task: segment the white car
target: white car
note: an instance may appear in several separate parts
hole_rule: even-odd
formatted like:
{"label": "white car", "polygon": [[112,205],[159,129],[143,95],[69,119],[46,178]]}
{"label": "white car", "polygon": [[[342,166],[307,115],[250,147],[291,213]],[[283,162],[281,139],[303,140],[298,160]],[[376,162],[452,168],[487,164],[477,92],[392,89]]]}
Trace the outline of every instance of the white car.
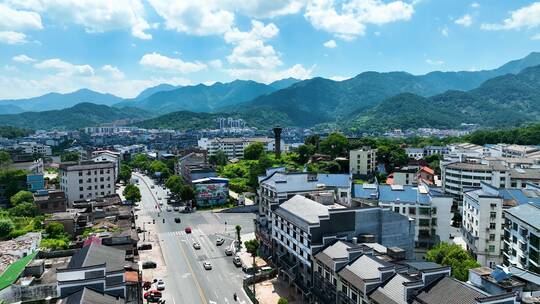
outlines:
{"label": "white car", "polygon": [[201,247],[200,243],[196,242],[194,243],[193,244],[193,248],[197,250],[201,249]]}
{"label": "white car", "polygon": [[156,286],[157,290],[164,290],[165,288],[165,283],[162,279],[158,279],[157,284],[156,282]]}
{"label": "white car", "polygon": [[225,240],[222,238],[218,238],[216,241],[216,245],[219,246],[221,246],[224,242]]}
{"label": "white car", "polygon": [[207,270],[211,270],[212,268],[212,266],[210,262],[206,261],[207,262],[203,262],[203,267]]}
{"label": "white car", "polygon": [[166,210],[167,212],[171,212],[173,209],[171,207],[167,207]]}
{"label": "white car", "polygon": [[177,212],[181,209],[179,207],[175,207],[172,209],[176,212]]}

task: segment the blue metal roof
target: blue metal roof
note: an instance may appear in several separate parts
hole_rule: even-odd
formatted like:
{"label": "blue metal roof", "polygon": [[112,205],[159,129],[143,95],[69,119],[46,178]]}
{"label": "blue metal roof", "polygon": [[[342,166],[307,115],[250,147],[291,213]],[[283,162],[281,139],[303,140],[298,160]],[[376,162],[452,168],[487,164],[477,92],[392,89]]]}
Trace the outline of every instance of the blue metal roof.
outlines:
{"label": "blue metal roof", "polygon": [[389,185],[379,185],[379,201],[384,202],[398,202],[396,201],[407,203],[416,203],[417,199],[420,195],[418,194],[417,187],[409,186],[403,186],[403,190],[395,190]]}
{"label": "blue metal roof", "polygon": [[354,184],[353,187],[353,196],[354,198],[367,199],[377,199],[378,197],[378,193],[377,186],[373,184]]}
{"label": "blue metal roof", "polygon": [[540,197],[533,197],[527,196],[526,190],[522,189],[499,189],[500,194],[504,200],[512,200],[516,201],[519,205],[530,203],[540,206]]}

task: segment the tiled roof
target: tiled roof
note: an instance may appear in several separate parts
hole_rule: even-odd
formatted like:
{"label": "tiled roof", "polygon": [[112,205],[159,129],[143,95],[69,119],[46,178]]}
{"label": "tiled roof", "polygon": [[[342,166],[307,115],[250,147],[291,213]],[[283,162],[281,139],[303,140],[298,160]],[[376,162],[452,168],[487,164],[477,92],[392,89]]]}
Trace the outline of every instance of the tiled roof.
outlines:
{"label": "tiled roof", "polygon": [[393,278],[384,285],[375,290],[370,297],[378,303],[397,304],[407,304],[405,292],[404,283],[407,283],[415,281],[411,277],[400,274],[396,274]]}
{"label": "tiled roof", "polygon": [[474,304],[478,303],[475,299],[490,296],[484,292],[450,277],[445,277],[436,281],[430,286],[417,295],[412,303],[419,304]]}
{"label": "tiled roof", "polygon": [[89,304],[115,304],[126,303],[123,299],[102,293],[86,287],[76,292],[61,300],[60,304],[82,304],[80,303]]}
{"label": "tiled roof", "polygon": [[261,184],[266,184],[275,188],[279,192],[288,192],[311,191],[317,190],[319,185],[323,185],[327,187],[349,188],[351,184],[350,176],[347,174],[326,174],[320,173],[316,174],[316,179],[308,180],[308,176],[313,176],[308,173],[291,173],[275,172],[260,181]]}
{"label": "tiled roof", "polygon": [[295,196],[281,204],[275,212],[279,215],[291,219],[295,218],[306,224],[315,224],[319,222],[320,217],[329,217],[329,207],[325,205],[319,203],[300,195],[295,195]]}
{"label": "tiled roof", "polygon": [[507,213],[519,219],[536,228],[536,229],[540,229],[540,206],[533,204],[523,204],[506,210]]}
{"label": "tiled roof", "polygon": [[116,249],[114,248],[96,243],[92,243],[82,248],[73,255],[71,260],[66,269],[78,268],[106,264],[106,272],[112,272],[122,270],[124,269],[125,259],[125,251]]}

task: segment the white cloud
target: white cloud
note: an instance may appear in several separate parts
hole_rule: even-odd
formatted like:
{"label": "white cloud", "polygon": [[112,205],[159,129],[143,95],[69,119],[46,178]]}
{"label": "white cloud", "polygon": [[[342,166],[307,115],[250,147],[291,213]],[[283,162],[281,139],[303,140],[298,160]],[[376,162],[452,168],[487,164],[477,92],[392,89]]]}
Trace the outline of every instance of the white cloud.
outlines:
{"label": "white cloud", "polygon": [[0,3],[0,30],[22,31],[29,30],[42,29],[43,27],[40,15],[32,11],[16,10],[10,7],[5,4]]}
{"label": "white cloud", "polygon": [[287,69],[281,70],[270,70],[248,69],[234,69],[228,69],[227,72],[232,76],[239,79],[248,79],[260,81],[265,83],[269,83],[273,81],[291,77],[298,79],[304,79],[311,78],[313,68],[305,68],[300,64],[296,64],[291,67]]}
{"label": "white cloud", "polygon": [[481,28],[485,30],[519,30],[525,28],[534,28],[540,26],[540,2],[535,2],[528,6],[523,7],[517,10],[510,12],[510,17],[503,20],[502,23],[494,24],[482,24]]}
{"label": "white cloud", "polygon": [[533,35],[531,38],[531,40],[540,40],[540,34],[535,34],[537,35]]}
{"label": "white cloud", "polygon": [[213,68],[217,69],[221,69],[223,65],[221,60],[217,59],[209,61],[209,65]]}
{"label": "white cloud", "polygon": [[207,68],[206,64],[197,61],[193,62],[186,62],[180,59],[168,57],[155,52],[146,54],[140,59],[139,63],[143,66],[162,70],[171,72],[186,73],[198,72]]}
{"label": "white cloud", "polygon": [[380,0],[350,0],[342,3],[335,0],[313,0],[307,5],[305,17],[315,28],[329,32],[340,38],[347,40],[351,40],[364,35],[367,24],[374,24],[379,25],[399,21],[406,21],[410,19],[414,13],[414,9],[413,5],[402,1],[393,1],[386,4]]}
{"label": "white cloud", "polygon": [[237,10],[250,17],[259,18],[270,18],[285,15],[298,13],[304,6],[306,1],[304,0],[252,0],[248,1],[235,0],[231,1],[221,1],[224,2],[229,2],[229,7]]}
{"label": "white cloud", "polygon": [[479,8],[480,6],[481,5],[477,2],[472,2],[470,6],[473,8]]}
{"label": "white cloud", "polygon": [[86,64],[84,65],[76,65],[62,60],[57,58],[52,59],[48,59],[38,63],[34,64],[34,67],[38,69],[47,69],[56,70],[58,74],[64,76],[73,76],[71,75],[80,76],[90,76],[94,75],[94,70],[91,66]]}
{"label": "white cloud", "polygon": [[36,60],[24,54],[21,54],[13,57],[12,56],[12,60],[16,62],[23,63],[28,63],[33,62]]}
{"label": "white cloud", "polygon": [[0,31],[0,43],[3,43],[12,45],[19,44],[23,44],[27,42],[26,37],[27,36],[23,33],[11,31]]}
{"label": "white cloud", "polygon": [[125,75],[124,73],[120,71],[117,67],[109,65],[104,65],[101,69],[105,72],[109,73],[114,79],[119,79],[117,80],[124,79]]}
{"label": "white cloud", "polygon": [[468,14],[466,14],[460,18],[456,19],[455,22],[457,24],[465,27],[469,27],[472,23],[472,17]]}
{"label": "white cloud", "polygon": [[327,41],[323,44],[325,46],[323,47],[330,48],[336,48],[337,46],[337,44],[334,39]]}
{"label": "white cloud", "polygon": [[444,61],[440,60],[438,60],[426,59],[426,63],[430,65],[443,65],[444,63]]}
{"label": "white cloud", "polygon": [[440,29],[440,33],[444,36],[447,37],[449,34],[449,30],[447,26],[444,26],[444,27]]}
{"label": "white cloud", "polygon": [[333,76],[329,78],[332,80],[337,81],[341,81],[345,80],[350,79],[350,77],[335,75],[337,76]]}
{"label": "white cloud", "polygon": [[164,19],[166,28],[190,34],[203,36],[207,35],[222,34],[230,30],[234,23],[234,13],[221,8],[218,4],[218,0],[200,1],[181,1],[159,0],[149,0],[156,13]]}
{"label": "white cloud", "polygon": [[70,0],[48,0],[16,1],[12,0],[11,5],[28,9],[41,13],[47,14],[48,17],[60,23],[71,23],[83,26],[88,33],[98,33],[113,30],[126,29],[130,29],[133,36],[142,39],[152,39],[151,35],[145,32],[152,27],[145,19],[144,15],[145,11],[141,0],[94,0],[90,1]]}

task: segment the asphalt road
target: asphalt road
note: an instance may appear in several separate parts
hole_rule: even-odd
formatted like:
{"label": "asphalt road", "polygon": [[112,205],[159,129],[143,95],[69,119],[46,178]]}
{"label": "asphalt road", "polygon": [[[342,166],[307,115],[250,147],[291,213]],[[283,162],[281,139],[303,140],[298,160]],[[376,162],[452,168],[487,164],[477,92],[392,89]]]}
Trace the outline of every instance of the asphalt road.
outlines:
{"label": "asphalt road", "polygon": [[[234,214],[216,213],[209,211],[199,211],[188,214],[183,214],[173,211],[169,212],[165,211],[167,204],[165,200],[166,192],[156,185],[153,190],[149,187],[154,183],[147,177],[137,175],[142,198],[140,206],[143,212],[152,216],[156,221],[154,229],[158,234],[161,250],[166,266],[166,274],[163,278],[166,284],[164,295],[165,302],[174,304],[181,303],[192,304],[201,303],[208,304],[235,303],[232,296],[235,292],[238,296],[238,303],[251,303],[242,288],[243,271],[233,266],[232,257],[226,256],[224,252],[227,247],[231,245],[235,237],[234,227],[238,224],[242,226],[242,234],[253,232],[253,222],[254,214]],[[215,241],[219,237],[225,238],[225,244],[216,247]],[[206,260],[212,264],[212,270],[205,270],[202,264]],[[193,242],[199,242],[202,248],[198,251],[193,248]],[[186,227],[192,227],[192,233],[187,235],[184,231]],[[162,197],[163,206],[159,206],[157,197]],[[174,222],[175,217],[182,219],[180,224]]]}

